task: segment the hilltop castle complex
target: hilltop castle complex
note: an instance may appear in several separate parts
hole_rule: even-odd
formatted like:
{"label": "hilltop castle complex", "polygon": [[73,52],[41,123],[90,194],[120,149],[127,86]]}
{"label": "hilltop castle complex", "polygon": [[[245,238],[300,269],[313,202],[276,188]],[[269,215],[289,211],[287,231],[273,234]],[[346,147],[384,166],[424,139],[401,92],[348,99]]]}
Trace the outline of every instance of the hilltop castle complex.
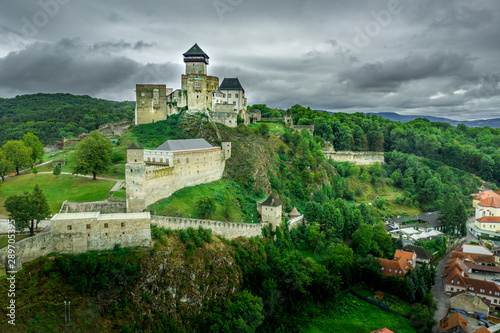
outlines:
{"label": "hilltop castle complex", "polygon": [[179,113],[183,110],[197,111],[204,112],[216,122],[231,127],[236,127],[238,114],[246,124],[250,123],[247,111],[247,102],[244,89],[237,78],[225,78],[220,86],[218,77],[207,75],[207,69],[209,62],[209,56],[196,44],[183,54],[186,66],[185,73],[181,77],[181,89],[174,90],[161,84],[136,84],[136,99],[135,124],[145,124],[167,119],[168,116]]}

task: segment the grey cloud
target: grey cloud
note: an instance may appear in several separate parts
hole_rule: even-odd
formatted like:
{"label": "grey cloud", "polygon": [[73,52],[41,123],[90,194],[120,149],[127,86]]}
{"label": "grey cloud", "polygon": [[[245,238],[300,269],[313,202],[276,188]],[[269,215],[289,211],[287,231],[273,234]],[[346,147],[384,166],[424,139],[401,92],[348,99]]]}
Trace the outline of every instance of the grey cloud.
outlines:
{"label": "grey cloud", "polygon": [[470,80],[475,77],[473,64],[468,56],[449,53],[438,52],[427,57],[420,55],[412,54],[401,59],[393,59],[381,62],[363,64],[360,68],[353,68],[341,73],[339,77],[341,81],[347,81],[352,83],[353,87],[360,89],[369,89],[377,91],[384,91],[389,92],[397,90],[401,84],[410,81],[426,79],[436,77],[459,77],[463,79]]}
{"label": "grey cloud", "polygon": [[95,43],[89,48],[94,51],[113,52],[117,52],[129,49],[139,51],[146,48],[154,47],[157,43],[150,43],[143,41],[138,41],[134,43],[129,42],[125,42],[126,41],[122,40],[118,41],[110,41]]}

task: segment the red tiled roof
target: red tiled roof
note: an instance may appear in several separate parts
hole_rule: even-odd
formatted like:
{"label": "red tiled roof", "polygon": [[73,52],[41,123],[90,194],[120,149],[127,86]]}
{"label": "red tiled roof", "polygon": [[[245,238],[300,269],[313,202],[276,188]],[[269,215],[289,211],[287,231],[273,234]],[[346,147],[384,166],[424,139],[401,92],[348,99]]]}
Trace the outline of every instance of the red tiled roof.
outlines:
{"label": "red tiled roof", "polygon": [[498,197],[490,197],[485,199],[478,203],[479,206],[486,207],[500,208],[500,196]]}
{"label": "red tiled roof", "polygon": [[484,191],[479,193],[473,194],[473,199],[476,200],[482,201],[483,200],[490,197],[500,197],[500,195],[490,190],[486,191]]}
{"label": "red tiled roof", "polygon": [[408,261],[412,261],[414,258],[416,253],[407,251],[396,250],[394,257],[395,259],[400,258],[402,257]]}
{"label": "red tiled roof", "polygon": [[468,322],[459,312],[455,312],[455,313],[444,318],[440,321],[440,331],[444,331],[452,328],[457,326],[461,326],[466,332],[468,332],[467,323]]}
{"label": "red tiled roof", "polygon": [[445,275],[448,275],[452,268],[457,268],[460,272],[464,272],[465,276],[468,276],[467,271],[468,273],[469,268],[463,261],[457,258],[453,258],[455,259],[448,259],[448,260],[445,265]]}
{"label": "red tiled roof", "polygon": [[467,263],[469,264],[466,264],[468,268],[478,270],[485,271],[489,272],[500,273],[500,267],[483,265],[478,265],[471,263]]}
{"label": "red tiled roof", "polygon": [[482,262],[490,264],[494,264],[495,260],[493,255],[487,255],[470,253],[466,253],[456,250],[451,252],[450,258],[458,258],[465,262],[468,260],[474,263]]}
{"label": "red tiled roof", "polygon": [[377,331],[373,331],[370,333],[394,333],[394,332],[386,328],[382,328],[384,329],[375,330]]}
{"label": "red tiled roof", "polygon": [[490,333],[492,332],[485,327],[486,326],[481,326],[480,328],[473,332],[474,333]]}
{"label": "red tiled roof", "polygon": [[402,277],[406,274],[406,268],[402,266],[403,260],[391,260],[380,258],[379,259],[381,267],[381,274],[387,276],[394,275]]}
{"label": "red tiled roof", "polygon": [[500,223],[500,216],[483,216],[485,217],[478,218],[477,221],[481,222],[482,223]]}

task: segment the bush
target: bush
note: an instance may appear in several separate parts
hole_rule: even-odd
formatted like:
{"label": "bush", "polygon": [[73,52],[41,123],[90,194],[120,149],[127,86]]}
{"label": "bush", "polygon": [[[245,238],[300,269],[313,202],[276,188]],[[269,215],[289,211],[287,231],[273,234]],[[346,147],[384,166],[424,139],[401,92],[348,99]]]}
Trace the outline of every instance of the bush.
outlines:
{"label": "bush", "polygon": [[111,159],[112,163],[115,163],[125,161],[125,154],[123,153],[114,153],[111,155]]}

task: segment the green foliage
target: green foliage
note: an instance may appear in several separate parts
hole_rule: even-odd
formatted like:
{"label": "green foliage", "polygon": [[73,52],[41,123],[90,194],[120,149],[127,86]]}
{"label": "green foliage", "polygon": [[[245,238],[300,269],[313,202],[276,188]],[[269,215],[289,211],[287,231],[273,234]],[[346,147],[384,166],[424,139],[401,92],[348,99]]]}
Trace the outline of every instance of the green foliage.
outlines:
{"label": "green foliage", "polygon": [[265,123],[261,123],[258,128],[259,135],[260,134],[265,136],[269,135],[270,130],[268,125]]}
{"label": "green foliage", "polygon": [[38,226],[38,222],[46,218],[50,213],[50,207],[43,191],[38,184],[36,184],[32,193],[25,192],[21,195],[13,195],[8,197],[5,202],[5,208],[9,214],[10,219],[15,221],[16,230],[22,230],[26,228],[30,228],[30,234],[34,235],[35,222]]}
{"label": "green foliage", "polygon": [[212,197],[203,197],[198,200],[197,204],[197,208],[199,215],[206,219],[212,215],[216,210],[216,202],[214,198]]}
{"label": "green foliage", "polygon": [[5,181],[5,176],[9,174],[14,168],[14,164],[7,158],[7,156],[1,148],[0,150],[0,176],[2,179],[2,181]]}
{"label": "green foliage", "polygon": [[76,137],[82,133],[87,133],[93,130],[97,130],[100,125],[121,120],[133,120],[135,102],[115,102],[84,96],[79,96],[68,94],[40,94],[18,96],[8,99],[0,99],[0,145],[9,140],[20,140],[26,133],[34,133],[43,144],[52,144],[64,138]]}
{"label": "green foliage", "polygon": [[211,332],[218,332],[222,333],[229,332],[243,332],[250,333],[255,332],[258,327],[262,324],[265,318],[263,312],[263,303],[261,298],[253,295],[248,290],[244,290],[220,306],[214,306],[213,310],[206,314],[207,322],[207,327],[209,327]]}
{"label": "green foliage", "polygon": [[31,149],[31,157],[32,163],[34,163],[38,160],[40,160],[44,153],[43,147],[37,136],[36,136],[32,133],[26,133],[23,137],[23,141],[26,147],[32,148]]}
{"label": "green foliage", "polygon": [[35,176],[36,178],[36,173],[37,175],[39,171],[37,167],[35,165],[32,170],[32,172]]}
{"label": "green foliage", "polygon": [[155,122],[156,123],[137,125],[132,128],[132,136],[146,148],[155,148],[164,143],[165,141],[173,139],[189,139],[190,137],[183,127],[179,126],[182,114],[170,115],[167,120]]}
{"label": "green foliage", "polygon": [[110,140],[99,133],[99,131],[94,131],[90,133],[91,134],[77,145],[75,160],[72,166],[72,170],[73,174],[92,174],[95,181],[97,174],[107,171],[111,163],[111,159],[112,145]]}
{"label": "green foliage", "polygon": [[56,257],[54,261],[56,266],[63,272],[69,282],[80,292],[87,292],[93,295],[102,290],[110,290],[114,288],[122,288],[128,285],[137,279],[139,264],[141,257],[141,253],[139,250],[127,248],[119,248],[111,251],[92,251],[76,255],[61,255]]}
{"label": "green foliage", "polygon": [[437,251],[437,257],[441,256],[445,253],[446,249],[446,240],[444,237],[440,237],[435,239],[423,242],[416,242],[415,245],[424,247],[427,250],[432,254],[436,253]]}
{"label": "green foliage", "polygon": [[61,166],[60,168],[59,164],[56,164],[53,170],[53,175],[58,176],[61,174]]}
{"label": "green foliage", "polygon": [[19,168],[30,166],[32,162],[32,152],[31,148],[26,146],[23,141],[19,140],[13,140],[5,143],[2,147],[2,149],[5,155],[6,159],[10,161],[10,162],[16,170],[16,174],[19,175]]}

